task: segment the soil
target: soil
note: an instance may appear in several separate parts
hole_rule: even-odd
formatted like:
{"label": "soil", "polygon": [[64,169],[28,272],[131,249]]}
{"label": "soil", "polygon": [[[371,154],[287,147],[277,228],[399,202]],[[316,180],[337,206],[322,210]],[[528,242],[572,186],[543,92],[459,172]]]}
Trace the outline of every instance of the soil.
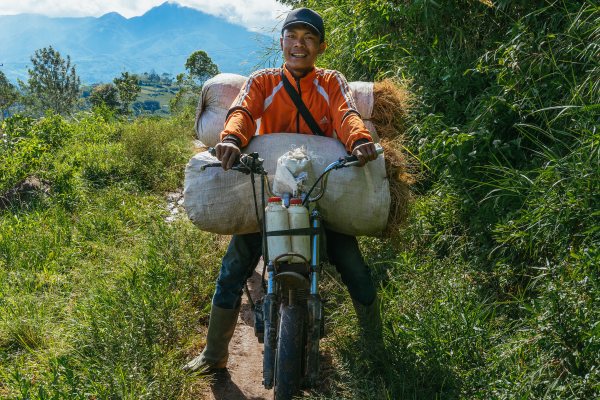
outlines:
{"label": "soil", "polygon": [[[203,395],[204,400],[265,400],[273,398],[273,391],[265,389],[262,383],[263,345],[259,343],[254,333],[253,322],[253,313],[247,297],[244,293],[242,300],[242,304],[235,332],[229,347],[229,359],[227,369],[213,375],[210,386]],[[248,281],[248,286],[253,299],[258,299],[261,294],[260,282],[261,282],[262,263],[259,263],[254,273]]]}

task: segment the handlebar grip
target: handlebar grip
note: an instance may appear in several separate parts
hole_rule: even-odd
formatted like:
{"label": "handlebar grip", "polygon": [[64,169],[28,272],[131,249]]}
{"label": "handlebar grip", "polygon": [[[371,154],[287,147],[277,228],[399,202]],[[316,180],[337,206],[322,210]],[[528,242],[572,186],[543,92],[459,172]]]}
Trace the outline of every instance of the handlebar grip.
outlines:
{"label": "handlebar grip", "polygon": [[[351,155],[349,156],[345,156],[343,159],[343,167],[349,167],[359,165],[358,159],[355,155]],[[382,146],[378,143],[376,143],[375,146],[377,154],[379,155],[383,154],[383,150]]]}
{"label": "handlebar grip", "polygon": [[[344,156],[344,161],[347,163],[351,163],[356,162],[359,160],[358,159],[355,155]],[[384,151],[382,146],[378,143],[376,143],[375,146],[377,154],[379,155],[383,154]]]}

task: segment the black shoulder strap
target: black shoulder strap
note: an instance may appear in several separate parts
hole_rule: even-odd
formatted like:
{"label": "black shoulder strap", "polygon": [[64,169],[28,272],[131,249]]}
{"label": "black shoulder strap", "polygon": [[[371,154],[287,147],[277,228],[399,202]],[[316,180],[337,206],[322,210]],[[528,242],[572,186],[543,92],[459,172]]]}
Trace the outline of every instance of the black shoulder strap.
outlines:
{"label": "black shoulder strap", "polygon": [[326,136],[325,135],[304,103],[298,93],[294,88],[288,79],[283,71],[281,73],[284,86],[287,92],[296,106],[303,118],[306,122],[314,134],[322,136]]}

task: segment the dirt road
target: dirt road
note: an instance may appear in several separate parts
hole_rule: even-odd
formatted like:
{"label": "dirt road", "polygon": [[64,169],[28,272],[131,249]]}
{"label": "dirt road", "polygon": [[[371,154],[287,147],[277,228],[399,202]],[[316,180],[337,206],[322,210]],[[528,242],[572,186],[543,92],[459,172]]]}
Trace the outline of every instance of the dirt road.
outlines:
{"label": "dirt road", "polygon": [[[246,295],[244,294],[242,300],[242,305],[236,329],[229,347],[230,353],[227,370],[214,375],[212,383],[204,395],[205,400],[265,400],[273,398],[273,391],[265,389],[262,383],[262,353],[263,345],[259,343],[254,333],[253,322],[253,314]],[[253,275],[247,282],[253,299],[258,299],[261,292],[260,283],[260,274],[263,270],[261,262]]]}

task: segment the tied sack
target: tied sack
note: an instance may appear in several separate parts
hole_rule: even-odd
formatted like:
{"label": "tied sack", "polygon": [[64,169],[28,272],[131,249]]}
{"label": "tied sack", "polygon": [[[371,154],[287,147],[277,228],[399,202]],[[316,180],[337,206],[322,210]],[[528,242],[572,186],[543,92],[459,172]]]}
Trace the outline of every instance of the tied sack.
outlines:
{"label": "tied sack", "polygon": [[374,125],[371,119],[372,119],[374,103],[374,83],[366,81],[355,81],[349,82],[349,86],[355,101],[356,107],[372,137],[374,142],[379,142],[379,138]]}
{"label": "tied sack", "polygon": [[198,139],[206,146],[215,146],[219,141],[219,134],[223,129],[227,113],[233,101],[237,96],[240,90],[247,78],[240,75],[227,73],[223,73],[215,76],[204,83],[196,111],[196,116],[195,127]]}
{"label": "tied sack", "polygon": [[[186,166],[184,186],[184,206],[189,217],[200,230],[221,234],[239,234],[259,232],[259,225],[256,217],[251,180],[249,176],[236,171],[225,171],[221,168],[207,168],[201,172],[202,165],[219,162],[206,151],[194,156]],[[386,227],[390,205],[389,183],[386,176],[384,158],[381,156],[363,167],[353,167],[332,171],[329,175],[326,194],[316,203],[323,217],[324,226],[334,231],[355,236],[379,236]],[[256,136],[244,150],[245,153],[257,152],[264,161],[264,167],[268,174],[269,181],[272,186],[278,158],[289,151],[304,146],[311,157],[312,168],[316,178],[330,163],[347,154],[342,144],[336,139],[311,135],[279,133]],[[257,178],[256,183],[256,193],[259,210],[262,205],[260,183]]]}

